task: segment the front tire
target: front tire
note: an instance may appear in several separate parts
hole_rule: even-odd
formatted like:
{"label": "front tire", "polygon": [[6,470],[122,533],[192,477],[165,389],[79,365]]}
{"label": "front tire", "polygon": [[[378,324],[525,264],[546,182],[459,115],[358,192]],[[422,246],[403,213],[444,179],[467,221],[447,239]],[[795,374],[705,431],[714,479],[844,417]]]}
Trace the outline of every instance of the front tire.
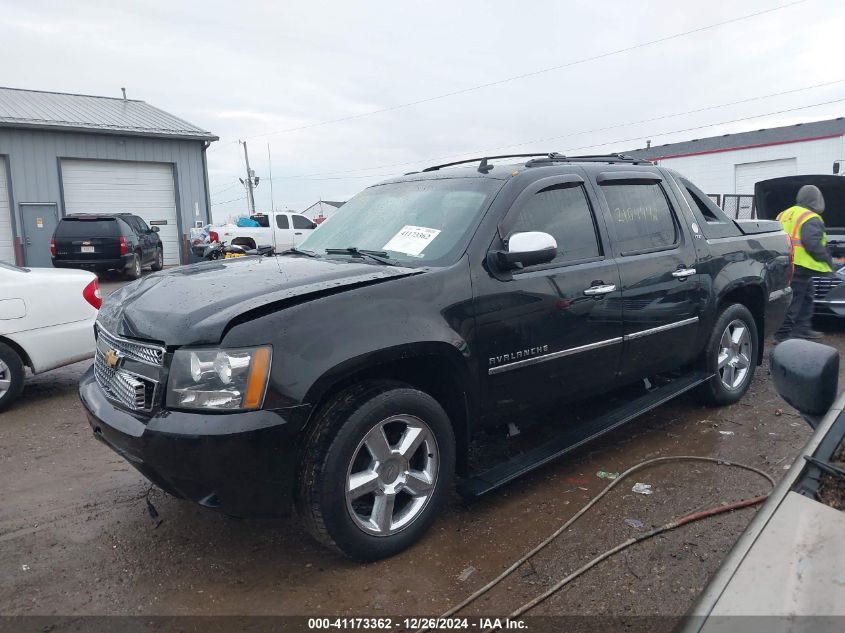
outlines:
{"label": "front tire", "polygon": [[4,343],[0,343],[0,411],[4,410],[10,404],[19,396],[24,386],[25,374],[23,364],[21,359],[17,352]]}
{"label": "front tire", "polygon": [[307,530],[319,541],[360,562],[376,560],[401,552],[420,538],[440,512],[451,488],[455,459],[454,433],[447,415],[437,401],[427,394],[401,384],[379,381],[356,385],[338,394],[319,412],[306,439],[297,494],[297,510]]}
{"label": "front tire", "polygon": [[699,393],[705,404],[712,406],[722,406],[732,404],[740,400],[750,387],[760,353],[757,326],[753,316],[746,306],[739,304],[731,304],[720,312],[702,357],[702,364],[706,370],[714,372],[714,376],[699,389]]}

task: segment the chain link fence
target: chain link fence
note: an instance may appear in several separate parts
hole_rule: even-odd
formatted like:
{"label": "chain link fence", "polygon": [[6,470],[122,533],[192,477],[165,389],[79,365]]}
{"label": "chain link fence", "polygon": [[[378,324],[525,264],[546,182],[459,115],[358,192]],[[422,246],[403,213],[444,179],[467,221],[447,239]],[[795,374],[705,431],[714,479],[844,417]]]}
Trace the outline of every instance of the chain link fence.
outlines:
{"label": "chain link fence", "polygon": [[752,219],[756,218],[756,210],[754,202],[754,195],[723,194],[722,199],[721,209],[730,217],[736,219]]}

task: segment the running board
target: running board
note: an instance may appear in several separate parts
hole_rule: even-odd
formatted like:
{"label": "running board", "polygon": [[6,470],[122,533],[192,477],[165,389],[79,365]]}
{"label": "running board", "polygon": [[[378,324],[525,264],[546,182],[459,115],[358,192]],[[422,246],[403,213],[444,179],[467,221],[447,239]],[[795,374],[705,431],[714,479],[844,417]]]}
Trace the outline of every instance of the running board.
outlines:
{"label": "running board", "polygon": [[474,477],[460,481],[458,485],[458,491],[464,499],[471,500],[499,488],[523,475],[575,450],[583,445],[694,388],[710,379],[713,374],[702,371],[695,371],[678,378],[663,386],[654,389],[644,395],[574,429],[563,433],[546,443],[498,465]]}

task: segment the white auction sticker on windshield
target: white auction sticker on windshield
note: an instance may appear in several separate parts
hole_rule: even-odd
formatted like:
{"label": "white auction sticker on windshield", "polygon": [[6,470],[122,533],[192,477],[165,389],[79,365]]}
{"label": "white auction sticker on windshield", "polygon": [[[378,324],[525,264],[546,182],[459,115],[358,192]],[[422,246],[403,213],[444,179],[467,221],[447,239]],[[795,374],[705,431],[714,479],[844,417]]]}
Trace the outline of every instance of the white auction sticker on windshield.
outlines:
{"label": "white auction sticker on windshield", "polygon": [[419,256],[423,251],[441,232],[441,230],[416,226],[406,225],[383,246],[383,250],[388,250],[415,256]]}

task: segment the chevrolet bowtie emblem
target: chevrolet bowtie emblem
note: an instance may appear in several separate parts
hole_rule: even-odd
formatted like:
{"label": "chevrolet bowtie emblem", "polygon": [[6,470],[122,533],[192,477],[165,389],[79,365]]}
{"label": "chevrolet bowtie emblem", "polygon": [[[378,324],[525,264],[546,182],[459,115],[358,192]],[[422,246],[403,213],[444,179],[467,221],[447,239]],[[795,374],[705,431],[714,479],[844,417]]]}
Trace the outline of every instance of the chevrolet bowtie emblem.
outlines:
{"label": "chevrolet bowtie emblem", "polygon": [[104,359],[107,366],[111,369],[116,369],[119,365],[123,357],[121,353],[113,349],[109,349],[104,355]]}

